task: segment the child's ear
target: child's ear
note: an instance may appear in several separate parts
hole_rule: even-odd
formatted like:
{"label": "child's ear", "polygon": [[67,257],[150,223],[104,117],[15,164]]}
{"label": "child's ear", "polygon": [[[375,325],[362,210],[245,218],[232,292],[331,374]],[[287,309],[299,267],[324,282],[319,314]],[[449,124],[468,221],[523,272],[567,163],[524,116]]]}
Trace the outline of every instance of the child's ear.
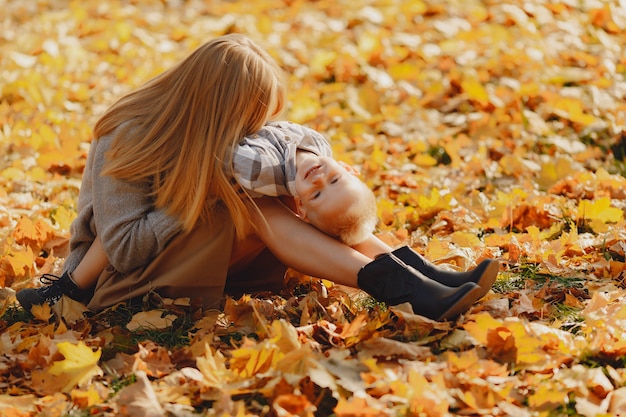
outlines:
{"label": "child's ear", "polygon": [[306,215],[306,210],[304,207],[300,198],[296,196],[294,199],[296,211],[296,213],[300,219],[305,221],[308,222],[308,219]]}

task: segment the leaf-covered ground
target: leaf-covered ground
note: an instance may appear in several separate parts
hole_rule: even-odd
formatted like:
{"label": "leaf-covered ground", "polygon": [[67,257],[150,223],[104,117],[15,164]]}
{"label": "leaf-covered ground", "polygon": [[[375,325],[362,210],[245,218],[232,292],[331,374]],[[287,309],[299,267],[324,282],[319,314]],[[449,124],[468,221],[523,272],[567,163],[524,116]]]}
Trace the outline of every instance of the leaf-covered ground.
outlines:
{"label": "leaf-covered ground", "polygon": [[[0,0],[0,414],[4,416],[184,416],[199,415],[330,416],[613,416],[626,415],[625,197],[626,113],[626,5],[622,0],[394,1],[389,0],[127,1]],[[437,324],[403,308],[379,305],[363,294],[291,272],[284,293],[228,298],[221,311],[200,311],[191,300],[163,300],[153,294],[137,305],[120,305],[86,318],[80,305],[65,300],[53,310],[41,307],[31,315],[14,306],[14,290],[37,284],[39,274],[60,271],[94,121],[118,97],[179,60],[208,38],[237,30],[262,42],[289,72],[290,119],[323,131],[331,140],[338,158],[356,165],[378,197],[379,236],[393,245],[408,244],[439,264],[464,271],[487,256],[503,259],[501,273],[492,292],[456,321]]]}

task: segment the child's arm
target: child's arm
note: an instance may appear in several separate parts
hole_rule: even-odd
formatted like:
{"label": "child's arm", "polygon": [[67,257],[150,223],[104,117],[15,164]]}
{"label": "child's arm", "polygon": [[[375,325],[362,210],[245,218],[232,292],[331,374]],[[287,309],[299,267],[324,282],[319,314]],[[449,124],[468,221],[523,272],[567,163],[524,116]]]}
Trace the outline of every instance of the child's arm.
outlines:
{"label": "child's arm", "polygon": [[286,185],[287,180],[284,167],[286,156],[287,158],[289,144],[280,140],[275,131],[266,127],[257,133],[243,138],[240,144],[235,146],[232,163],[234,177],[241,186],[250,192],[253,197],[290,195]]}
{"label": "child's arm", "polygon": [[303,150],[326,156],[332,156],[332,150],[327,140],[319,133],[309,128],[290,122],[272,122],[254,134],[244,137],[235,148],[232,163],[234,177],[242,187],[249,191],[253,197],[272,196],[293,196],[295,192],[296,156],[298,150]]}
{"label": "child's arm", "polygon": [[99,236],[96,236],[96,238],[75,270],[71,271],[72,280],[76,283],[79,288],[84,289],[91,287],[97,280],[100,274],[109,263],[101,241]]}

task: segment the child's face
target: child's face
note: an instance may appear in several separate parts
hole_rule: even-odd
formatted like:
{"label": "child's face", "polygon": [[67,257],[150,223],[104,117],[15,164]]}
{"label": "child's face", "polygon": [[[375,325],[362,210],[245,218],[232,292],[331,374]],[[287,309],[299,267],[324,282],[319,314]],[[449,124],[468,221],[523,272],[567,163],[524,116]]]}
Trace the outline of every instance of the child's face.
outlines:
{"label": "child's face", "polygon": [[328,230],[333,221],[351,205],[356,203],[362,198],[364,185],[355,174],[358,173],[352,167],[328,157],[321,157],[311,153],[308,153],[298,161],[295,184],[296,192],[295,200],[299,216],[325,232],[332,234],[332,230]]}

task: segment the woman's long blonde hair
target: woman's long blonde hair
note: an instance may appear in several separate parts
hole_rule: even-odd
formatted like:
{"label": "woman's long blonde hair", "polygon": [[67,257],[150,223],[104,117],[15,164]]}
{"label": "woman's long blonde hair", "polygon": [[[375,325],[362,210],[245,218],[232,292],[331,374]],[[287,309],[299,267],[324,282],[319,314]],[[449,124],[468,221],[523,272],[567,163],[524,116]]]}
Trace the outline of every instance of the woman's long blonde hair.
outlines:
{"label": "woman's long blonde hair", "polygon": [[107,155],[103,174],[129,181],[152,182],[155,206],[164,208],[171,214],[178,216],[185,231],[189,231],[199,222],[211,222],[212,212],[222,204],[226,207],[234,223],[238,238],[249,232],[252,206],[233,185],[230,169],[233,147],[245,136],[258,130],[270,119],[281,112],[285,104],[285,91],[282,72],[276,62],[262,49],[248,38],[240,34],[230,34],[212,40],[198,48],[178,65],[164,72],[111,106],[95,125],[93,137],[98,138],[113,132],[116,136]]}

